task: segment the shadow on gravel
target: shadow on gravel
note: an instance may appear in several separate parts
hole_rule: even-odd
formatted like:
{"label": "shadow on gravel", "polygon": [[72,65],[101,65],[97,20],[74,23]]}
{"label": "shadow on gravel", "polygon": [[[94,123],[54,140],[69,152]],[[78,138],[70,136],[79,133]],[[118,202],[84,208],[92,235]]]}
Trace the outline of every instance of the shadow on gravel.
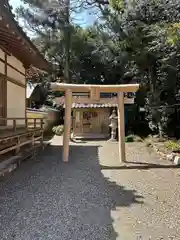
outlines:
{"label": "shadow on gravel", "polygon": [[36,239],[41,240],[81,240],[85,239],[90,240],[114,240],[118,237],[113,227],[113,220],[110,212],[118,207],[128,207],[133,204],[143,204],[143,197],[138,195],[135,190],[129,190],[110,181],[102,174],[98,159],[98,146],[71,146],[69,163],[63,163],[61,160],[61,146],[49,146],[41,155],[22,164],[22,166],[10,176],[0,183],[0,239],[17,240],[32,240]]}

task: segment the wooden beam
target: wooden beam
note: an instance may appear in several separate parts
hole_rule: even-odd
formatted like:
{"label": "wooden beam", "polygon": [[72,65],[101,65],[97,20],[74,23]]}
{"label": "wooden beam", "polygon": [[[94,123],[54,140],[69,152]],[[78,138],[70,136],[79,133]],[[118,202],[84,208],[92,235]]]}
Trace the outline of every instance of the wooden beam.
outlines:
{"label": "wooden beam", "polygon": [[23,88],[27,88],[25,87],[27,86],[19,82],[14,79],[12,79],[12,78],[7,76],[7,75],[0,73],[0,77],[5,78],[7,83],[7,81],[8,81],[19,86]]}
{"label": "wooden beam", "polygon": [[33,60],[31,57],[30,52],[28,52],[28,55],[24,48],[20,50],[20,48],[15,47],[2,41],[1,40],[0,38],[0,43],[1,47],[5,48],[3,49],[8,49],[8,50],[10,54],[7,54],[11,56],[12,55],[22,62],[24,66],[25,65],[29,65]]}
{"label": "wooden beam", "polygon": [[[26,79],[27,81],[26,76],[26,71],[27,71],[25,68],[25,91],[24,89],[25,97],[25,110],[24,108],[25,113],[25,117],[26,129],[27,127],[27,112],[26,108],[28,107],[27,104],[27,98],[26,100],[27,94],[27,88]],[[41,123],[41,128],[43,128],[42,121]]]}
{"label": "wooden beam", "polygon": [[[4,107],[5,107],[4,111],[4,115],[2,116],[7,117],[7,55],[8,54],[4,53],[4,57],[5,61],[4,65],[5,67],[4,71],[5,75],[5,79],[4,77],[5,83],[3,84],[5,84],[4,88],[5,94],[4,92],[5,98],[5,103]],[[5,125],[7,125],[7,121],[5,121]]]}
{"label": "wooden beam", "polygon": [[65,111],[64,128],[63,145],[63,160],[64,162],[68,162],[69,158],[69,143],[71,131],[71,115],[72,99],[72,91],[69,89],[67,89],[65,95],[65,107],[66,105]]}
{"label": "wooden beam", "polygon": [[8,79],[6,80],[20,87],[25,88],[26,88],[26,83],[25,85],[12,78],[8,76],[7,77],[6,79]]}
{"label": "wooden beam", "polygon": [[13,47],[15,49],[16,49],[21,52],[27,52],[28,51],[30,53],[29,49],[23,45],[20,44],[14,41],[11,41],[11,44],[10,41],[11,40],[4,39],[2,36],[0,39],[0,43],[5,47],[7,45]]}
{"label": "wooden beam", "polygon": [[[3,60],[5,59],[2,59],[0,56],[0,62],[3,62],[5,65],[5,60],[6,62],[7,66],[13,69],[22,75],[25,76],[25,73],[22,72],[18,69],[12,65],[6,60],[8,59]],[[7,53],[6,56],[7,58]]]}
{"label": "wooden beam", "polygon": [[1,40],[6,41],[9,43],[10,39],[12,41],[10,42],[19,46],[25,46],[24,42],[22,42],[16,38],[15,39],[14,35],[3,35],[1,32],[0,30],[1,38]]}
{"label": "wooden beam", "polygon": [[25,77],[25,73],[24,73],[9,63],[7,61],[7,66],[11,68],[20,74]]}
{"label": "wooden beam", "polygon": [[51,86],[52,90],[57,91],[66,91],[67,89],[71,89],[73,93],[74,92],[90,92],[92,88],[96,88],[99,89],[99,92],[135,92],[138,90],[139,86],[139,84],[128,84],[110,85],[98,85],[74,84],[70,84],[56,83],[52,83]]}
{"label": "wooden beam", "polygon": [[5,52],[8,56],[11,56],[11,53],[3,46],[2,45],[0,42],[1,47],[0,45],[1,50]]}
{"label": "wooden beam", "polygon": [[124,162],[126,161],[125,150],[125,129],[124,112],[124,95],[123,93],[119,93],[118,96],[118,127],[119,143],[119,158],[120,162]]}
{"label": "wooden beam", "polygon": [[100,96],[99,89],[100,88],[92,87],[90,93],[90,99],[93,101],[99,101],[100,100]]}
{"label": "wooden beam", "polygon": [[16,35],[16,33],[5,26],[4,25],[0,25],[0,29],[1,37],[3,36],[12,40],[17,41],[20,43],[22,43],[24,46],[25,44],[23,40],[20,36]]}

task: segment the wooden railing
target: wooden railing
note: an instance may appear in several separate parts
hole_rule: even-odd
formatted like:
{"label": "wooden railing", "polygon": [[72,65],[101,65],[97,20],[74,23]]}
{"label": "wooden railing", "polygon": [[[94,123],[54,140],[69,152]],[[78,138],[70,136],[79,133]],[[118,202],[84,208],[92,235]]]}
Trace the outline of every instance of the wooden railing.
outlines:
{"label": "wooden railing", "polygon": [[[0,123],[4,123],[1,125],[0,126],[2,130],[5,129],[9,128],[10,130],[11,128],[15,131],[16,131],[18,127],[19,128],[25,127],[26,129],[31,128],[41,128],[42,130],[43,126],[43,119],[41,118],[0,118]],[[19,124],[16,122],[21,121],[25,122],[23,124]],[[9,124],[9,122],[11,122],[14,124]]]}
{"label": "wooden railing", "polygon": [[[14,150],[14,154],[17,155],[21,152],[21,148],[26,145],[30,144],[31,146],[29,149],[30,154],[34,154],[35,147],[35,143],[39,140],[40,146],[43,146],[43,119],[41,118],[0,118],[0,123],[5,122],[3,123],[10,123],[7,121],[11,121],[11,123],[8,127],[8,124],[5,127],[1,126],[0,131],[0,155],[1,155],[5,154]],[[24,122],[24,124],[18,124],[19,120]]]}

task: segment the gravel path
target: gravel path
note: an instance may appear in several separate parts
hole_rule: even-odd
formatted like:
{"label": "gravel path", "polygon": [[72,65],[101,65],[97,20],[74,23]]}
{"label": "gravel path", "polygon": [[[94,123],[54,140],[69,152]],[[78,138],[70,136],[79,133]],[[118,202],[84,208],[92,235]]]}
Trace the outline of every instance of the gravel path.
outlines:
{"label": "gravel path", "polygon": [[162,239],[167,240],[169,239],[180,240],[180,169],[169,166],[168,162],[158,160],[154,153],[149,152],[142,143],[131,143],[127,145],[127,161],[130,162],[122,166],[118,161],[118,151],[116,143],[102,142],[73,143],[71,147],[70,159],[70,163],[62,163],[61,158],[61,138],[55,137],[51,146],[35,159],[28,160],[22,164],[21,168],[14,172],[4,180],[0,182],[0,240],[19,240],[125,240],[153,240]]}

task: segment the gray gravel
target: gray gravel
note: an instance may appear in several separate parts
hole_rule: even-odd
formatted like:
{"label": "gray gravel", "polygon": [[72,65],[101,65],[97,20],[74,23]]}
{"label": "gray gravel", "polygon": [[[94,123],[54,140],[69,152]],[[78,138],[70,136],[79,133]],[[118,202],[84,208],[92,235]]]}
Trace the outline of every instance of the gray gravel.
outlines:
{"label": "gray gravel", "polygon": [[71,147],[70,160],[69,164],[61,162],[61,139],[57,136],[53,141],[51,146],[46,149],[41,155],[22,164],[21,168],[14,172],[4,180],[0,182],[0,239],[17,240],[101,240],[113,240],[117,239],[122,240],[137,240],[141,235],[143,240],[149,240],[150,235],[152,240],[163,239],[180,239],[180,199],[179,195],[180,177],[180,173],[179,169],[168,166],[168,162],[157,159],[154,153],[150,153],[142,143],[131,143],[127,145],[127,161],[132,162],[125,165],[120,164],[118,160],[118,151],[116,143],[101,142],[73,143]]}

